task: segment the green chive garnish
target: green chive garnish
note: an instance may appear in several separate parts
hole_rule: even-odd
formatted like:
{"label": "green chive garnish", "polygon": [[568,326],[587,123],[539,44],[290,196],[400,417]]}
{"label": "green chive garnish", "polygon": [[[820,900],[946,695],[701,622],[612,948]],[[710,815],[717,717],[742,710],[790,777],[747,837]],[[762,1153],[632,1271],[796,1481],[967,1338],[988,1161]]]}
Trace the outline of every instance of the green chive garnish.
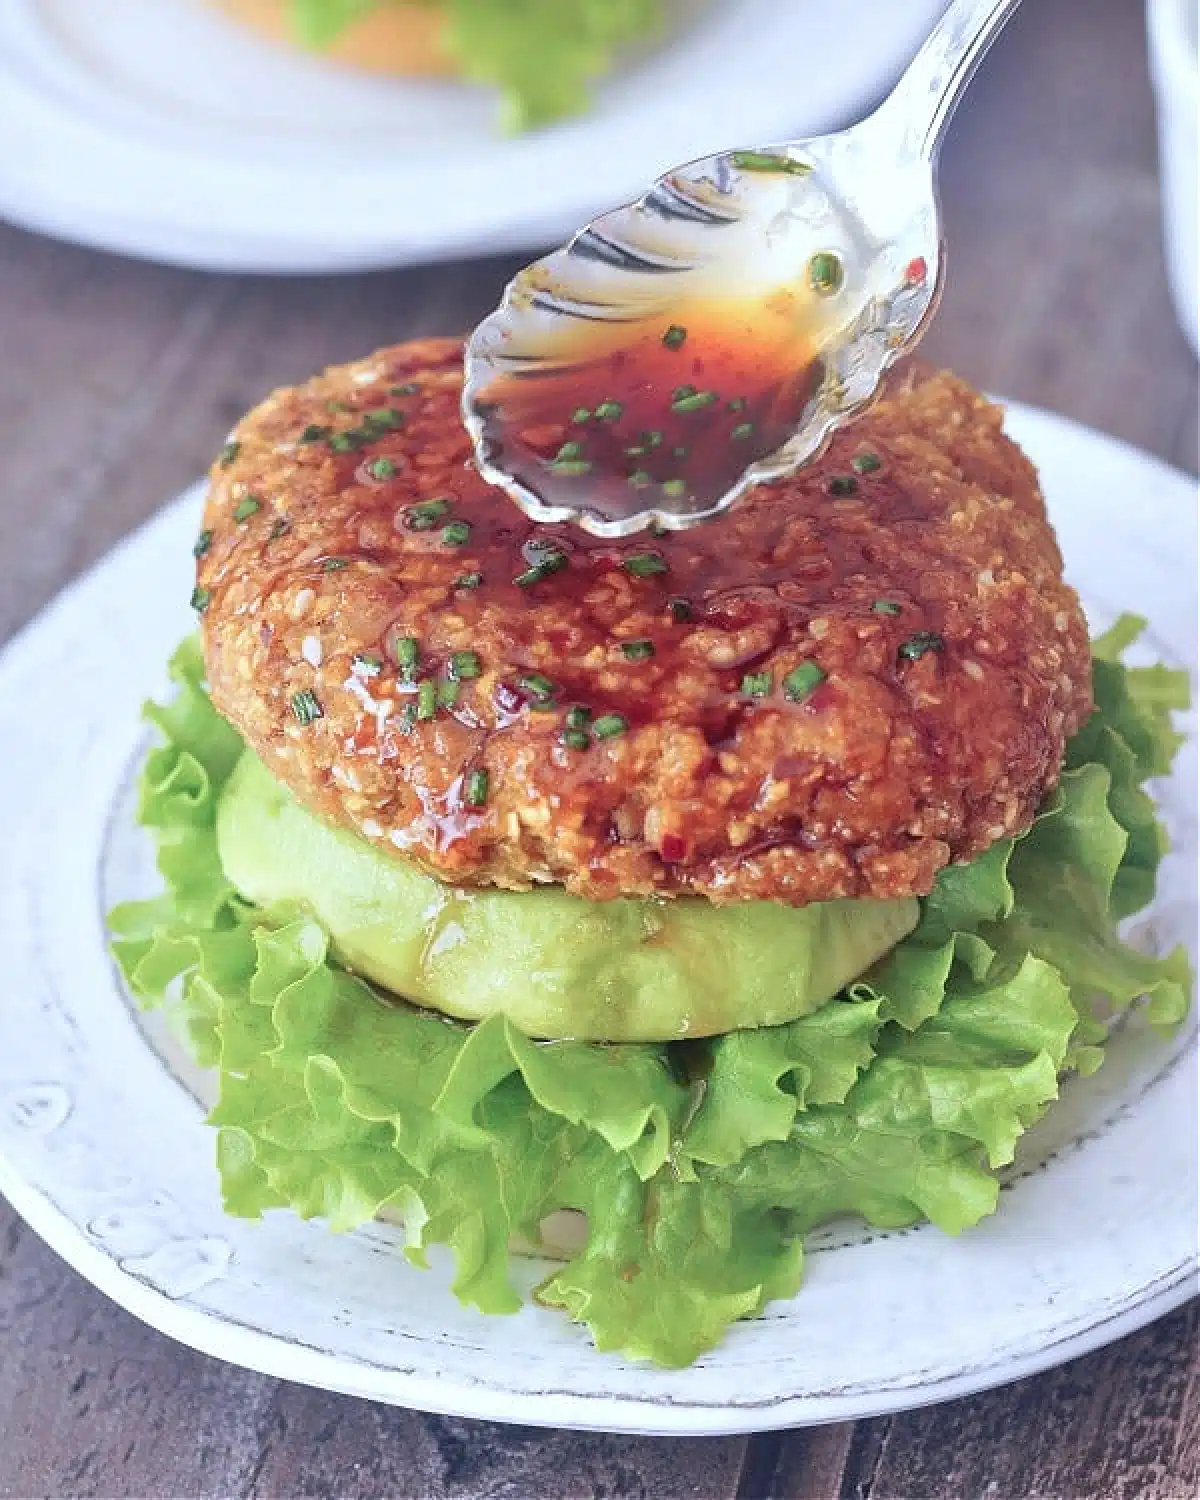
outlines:
{"label": "green chive garnish", "polygon": [[828,481],[827,488],[830,495],[837,497],[846,497],[855,494],[858,487],[857,481],[853,475],[835,475]]}
{"label": "green chive garnish", "polygon": [[516,576],[513,581],[518,587],[527,588],[558,572],[567,567],[568,559],[562,551],[548,550],[541,555],[536,563]]}
{"label": "green chive garnish", "polygon": [[646,578],[662,574],[668,571],[668,565],[665,559],[657,553],[647,552],[631,555],[623,560],[624,570],[635,577]]}
{"label": "green chive garnish", "polygon": [[389,387],[389,394],[404,397],[412,396],[419,393],[420,387],[415,383],[408,383]]}
{"label": "green chive garnish", "polygon": [[400,713],[397,725],[399,732],[408,735],[414,731],[417,717],[417,705],[410,701],[404,705]]}
{"label": "green chive garnish", "polygon": [[648,471],[638,469],[629,475],[628,481],[630,485],[636,488],[643,488],[648,486],[653,482],[652,477]]}
{"label": "green chive garnish", "polygon": [[291,707],[294,717],[301,726],[307,726],[317,719],[323,717],[323,710],[314,693],[310,690],[304,690],[293,695],[291,699]]}
{"label": "green chive garnish", "polygon": [[198,586],[193,589],[190,599],[191,607],[198,613],[203,613],[211,603],[212,594],[210,590]]}
{"label": "green chive garnish", "polygon": [[677,623],[687,622],[694,618],[694,610],[689,600],[678,596],[668,601],[668,608],[673,620]]}
{"label": "green chive garnish", "polygon": [[746,397],[735,397],[727,402],[727,409],[732,412],[737,413],[744,411],[747,407],[748,403]]}
{"label": "green chive garnish", "polygon": [[467,650],[453,653],[450,659],[449,668],[449,675],[456,680],[465,680],[478,678],[481,674],[481,661],[479,656],[476,652]]}
{"label": "green chive garnish", "polygon": [[605,740],[618,737],[626,732],[629,726],[627,720],[621,715],[617,713],[605,713],[595,720],[592,726],[592,732],[597,740]]}
{"label": "green chive garnish", "polygon": [[334,433],[328,440],[328,446],[335,453],[343,454],[356,451],[366,439],[366,435],[354,428],[343,432]]}
{"label": "green chive garnish", "polygon": [[405,637],[396,640],[394,651],[397,663],[405,680],[411,681],[413,677],[420,658],[420,648],[418,640],[414,637]]}
{"label": "green chive garnish", "polygon": [[638,639],[621,642],[621,650],[626,659],[633,661],[646,659],[655,656],[655,645],[648,639]]}
{"label": "green chive garnish", "polygon": [[472,572],[460,576],[455,582],[454,588],[465,590],[476,590],[483,582],[483,574],[478,572]]}
{"label": "green chive garnish", "polygon": [[452,678],[443,680],[437,684],[437,700],[439,705],[445,708],[453,708],[458,702],[461,691],[461,684],[458,680]]}
{"label": "green chive garnish", "polygon": [[662,342],[668,348],[674,350],[680,349],[687,339],[687,330],[683,325],[671,324],[663,335]]}
{"label": "green chive garnish", "polygon": [[308,424],[302,431],[299,437],[299,442],[305,444],[311,444],[325,439],[330,436],[332,430],[330,427],[317,424]]}
{"label": "green chive garnish", "polygon": [[579,459],[566,461],[554,460],[550,466],[553,473],[563,477],[577,477],[585,475],[591,471],[592,465],[590,461]]}
{"label": "green chive garnish", "polygon": [[716,403],[719,399],[716,392],[710,391],[696,391],[690,394],[682,396],[672,400],[671,409],[679,413],[689,413],[702,410]]}
{"label": "green chive garnish", "polygon": [[381,430],[395,429],[403,425],[404,417],[402,413],[390,407],[386,407],[368,411],[364,416],[363,420],[366,427]]}
{"label": "green chive garnish", "polygon": [[591,710],[583,705],[574,705],[566,712],[565,721],[567,728],[578,730],[586,728],[592,719]]}
{"label": "green chive garnish", "polygon": [[750,150],[740,150],[730,153],[730,162],[740,170],[754,172],[771,172],[792,175],[808,175],[812,170],[811,165],[785,154]]}
{"label": "green chive garnish", "polygon": [[887,616],[896,616],[900,614],[902,608],[900,604],[892,600],[880,598],[874,601],[871,607],[873,612]]}
{"label": "green chive garnish", "polygon": [[427,721],[433,719],[436,714],[438,697],[436,685],[432,679],[427,678],[421,681],[418,686],[416,716],[419,721]]}
{"label": "green chive garnish", "polygon": [[589,734],[582,730],[567,728],[562,732],[561,741],[569,749],[580,751],[588,749],[591,742]]}
{"label": "green chive garnish", "polygon": [[395,477],[398,471],[396,463],[392,459],[385,457],[380,457],[372,460],[367,466],[368,470],[372,477],[381,480],[387,480]]}
{"label": "green chive garnish", "polygon": [[544,701],[553,697],[557,693],[557,688],[554,682],[541,673],[534,672],[520,676],[517,684],[536,700]]}
{"label": "green chive garnish", "polygon": [[844,266],[838,256],[831,252],[823,251],[813,256],[808,263],[808,282],[813,291],[822,296],[831,296],[840,290],[845,280]]}
{"label": "green chive garnish", "polygon": [[758,698],[766,697],[770,694],[772,686],[772,675],[769,669],[764,671],[748,673],[743,676],[741,684],[741,691],[744,696]]}
{"label": "green chive garnish", "polygon": [[487,802],[489,790],[489,777],[486,769],[476,768],[469,773],[466,783],[466,801],[469,806],[478,808],[484,806]]}
{"label": "green chive garnish", "polygon": [[422,501],[407,508],[405,515],[408,528],[417,531],[431,530],[436,524],[451,508],[451,503],[446,497],[438,497]]}
{"label": "green chive garnish", "polygon": [[344,558],[332,557],[324,560],[322,564],[323,571],[327,573],[343,570],[349,566],[349,560]]}
{"label": "green chive garnish", "polygon": [[852,461],[852,466],[858,474],[863,475],[878,471],[882,466],[882,461],[876,454],[868,452],[856,456]]}
{"label": "green chive garnish", "polygon": [[233,512],[233,517],[236,522],[243,523],[261,509],[261,502],[255,495],[247,495],[238,503]]}
{"label": "green chive garnish", "polygon": [[584,450],[583,443],[576,441],[568,441],[561,446],[555,457],[554,463],[576,461],[583,456]]}
{"label": "green chive garnish", "polygon": [[214,535],[213,529],[206,529],[199,532],[193,547],[193,556],[197,559],[203,558],[210,550]]}
{"label": "green chive garnish", "polygon": [[753,424],[749,422],[745,422],[737,425],[732,431],[731,436],[732,440],[738,442],[747,441],[752,437],[754,430]]}
{"label": "green chive garnish", "polygon": [[578,407],[572,414],[570,420],[572,424],[581,425],[586,423],[592,418],[592,413],[590,409],[585,407]]}
{"label": "green chive garnish", "polygon": [[370,651],[356,653],[352,659],[353,665],[361,676],[376,677],[381,673],[383,665],[383,657],[377,652]]}
{"label": "green chive garnish", "polygon": [[[640,435],[640,441],[649,448],[659,447],[665,439],[662,430],[652,429],[643,431]],[[691,387],[679,387],[676,393],[690,393],[695,390]]]}
{"label": "green chive garnish", "polygon": [[914,634],[900,646],[898,654],[902,660],[916,661],[928,652],[942,652],[945,647],[944,639],[936,633],[922,631]]}
{"label": "green chive garnish", "polygon": [[792,701],[804,701],[826,678],[826,674],[816,663],[809,661],[800,664],[786,675],[783,680],[783,686],[786,697]]}
{"label": "green chive garnish", "polygon": [[232,440],[223,445],[218,456],[218,462],[223,467],[228,467],[234,462],[240,451],[240,442]]}
{"label": "green chive garnish", "polygon": [[469,523],[462,521],[454,521],[445,526],[441,533],[441,539],[446,546],[456,547],[464,545],[469,541],[471,533],[471,527]]}
{"label": "green chive garnish", "polygon": [[663,483],[662,488],[665,494],[674,498],[682,497],[688,493],[688,487],[686,481],[680,478],[674,478]]}
{"label": "green chive garnish", "polygon": [[598,420],[609,421],[616,421],[622,416],[624,408],[620,402],[608,398],[597,405],[594,415]]}

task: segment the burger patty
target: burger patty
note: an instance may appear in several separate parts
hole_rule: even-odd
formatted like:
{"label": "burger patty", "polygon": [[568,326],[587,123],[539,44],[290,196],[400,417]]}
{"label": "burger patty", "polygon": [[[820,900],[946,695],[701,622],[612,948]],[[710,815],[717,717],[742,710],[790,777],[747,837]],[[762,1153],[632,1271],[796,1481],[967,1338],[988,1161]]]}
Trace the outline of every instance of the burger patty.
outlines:
{"label": "burger patty", "polygon": [[[928,893],[937,871],[1025,828],[1059,774],[1065,743],[1091,710],[1089,642],[1078,598],[1066,584],[1033,467],[1001,430],[1001,411],[951,374],[908,371],[806,471],[755,490],[725,516],[684,533],[601,542],[569,526],[537,526],[477,474],[459,413],[462,343],[441,339],[408,342],[274,395],[245,418],[215,464],[200,541],[197,591],[212,697],[276,775],[311,810],[452,883],[522,888],[553,881],[591,899],[653,894],[805,902]],[[545,433],[550,452],[568,434]]]}

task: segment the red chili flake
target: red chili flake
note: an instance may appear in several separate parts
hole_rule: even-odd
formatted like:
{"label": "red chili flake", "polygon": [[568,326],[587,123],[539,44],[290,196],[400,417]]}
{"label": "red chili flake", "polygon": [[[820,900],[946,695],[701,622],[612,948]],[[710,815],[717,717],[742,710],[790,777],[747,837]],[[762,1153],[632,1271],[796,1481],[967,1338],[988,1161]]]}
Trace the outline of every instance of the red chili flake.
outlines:
{"label": "red chili flake", "polygon": [[926,280],[928,273],[928,266],[925,257],[916,257],[907,264],[904,274],[905,285],[912,287],[919,286]]}
{"label": "red chili flake", "polygon": [[670,832],[663,834],[660,845],[661,858],[666,862],[675,863],[682,861],[685,857],[687,852],[687,844],[685,839],[679,835]]}

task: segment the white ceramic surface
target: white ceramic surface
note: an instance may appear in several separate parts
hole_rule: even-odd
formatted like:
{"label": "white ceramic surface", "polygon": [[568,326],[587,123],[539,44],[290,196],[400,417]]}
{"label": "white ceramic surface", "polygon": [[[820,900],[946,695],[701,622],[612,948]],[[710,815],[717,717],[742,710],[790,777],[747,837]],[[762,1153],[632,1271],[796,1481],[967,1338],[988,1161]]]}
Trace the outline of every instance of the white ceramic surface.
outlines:
{"label": "white ceramic surface", "polygon": [[1200,174],[1200,22],[1196,0],[1147,0],[1150,67],[1157,103],[1164,251],[1173,298],[1181,328],[1200,357],[1200,266],[1198,178]]}
{"label": "white ceramic surface", "polygon": [[559,241],[598,211],[632,197],[667,166],[734,144],[818,131],[852,117],[885,91],[938,13],[944,0],[836,0],[675,0],[676,12],[698,12],[669,42],[625,67],[601,85],[591,114],[515,140],[496,135],[490,96],[455,83],[394,82],[360,77],[260,43],[192,0],[0,0],[0,216],[67,239],[155,259],[214,269],[277,272],[345,270],[528,247]]}
{"label": "white ceramic surface", "polygon": [[[584,1332],[542,1308],[492,1320],[460,1308],[449,1293],[446,1261],[420,1273],[398,1254],[396,1231],[381,1224],[340,1238],[280,1212],[259,1225],[224,1219],[219,1204],[211,1135],[194,1098],[136,1018],[105,954],[103,914],[110,903],[153,887],[147,845],[131,823],[132,785],[146,738],[136,716],[143,696],[164,690],[166,650],[189,628],[190,546],[198,521],[199,489],[191,490],[63,596],[0,657],[0,734],[7,770],[0,782],[0,948],[7,964],[0,1008],[0,1188],[40,1234],[85,1277],[149,1324],[206,1352],[274,1375],[396,1403],[490,1419],[666,1434],[741,1431],[857,1417],[937,1401],[1024,1376],[1122,1335],[1184,1301],[1196,1288],[1196,1082],[1194,1021],[1169,1045],[1124,1026],[1097,1078],[1068,1081],[1062,1101],[1026,1140],[995,1217],[957,1240],[924,1226],[888,1234],[839,1223],[812,1237],[806,1284],[797,1298],[734,1328],[720,1348],[687,1371],[654,1371],[594,1353]],[[1127,606],[1153,614],[1153,634],[1139,652],[1196,668],[1196,508],[1192,481],[1137,452],[1043,413],[1014,409],[1010,426],[1039,464],[1071,572],[1098,628]],[[1135,923],[1146,944],[1196,943],[1196,760],[1193,716],[1176,775],[1158,791],[1176,846],[1163,868],[1158,902]],[[518,1274],[528,1288],[540,1273],[530,1262]]]}

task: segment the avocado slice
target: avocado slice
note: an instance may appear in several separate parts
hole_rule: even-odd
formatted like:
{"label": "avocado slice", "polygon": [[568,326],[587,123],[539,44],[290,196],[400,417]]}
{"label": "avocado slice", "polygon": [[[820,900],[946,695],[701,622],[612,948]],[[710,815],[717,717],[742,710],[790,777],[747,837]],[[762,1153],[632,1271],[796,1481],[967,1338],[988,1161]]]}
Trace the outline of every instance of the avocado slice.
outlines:
{"label": "avocado slice", "polygon": [[701,898],[588,901],[552,885],[527,892],[454,888],[347,831],[330,827],[305,810],[248,749],[225,786],[217,811],[217,843],[226,876],[247,899],[271,913],[306,909],[327,931],[339,961],[390,992],[455,1017],[474,1021],[501,1012],[529,1037],[630,1042],[666,1041],[783,1023],[815,1010],[907,935],[918,924],[917,900],[842,900],[796,908],[767,901],[716,906]]}

